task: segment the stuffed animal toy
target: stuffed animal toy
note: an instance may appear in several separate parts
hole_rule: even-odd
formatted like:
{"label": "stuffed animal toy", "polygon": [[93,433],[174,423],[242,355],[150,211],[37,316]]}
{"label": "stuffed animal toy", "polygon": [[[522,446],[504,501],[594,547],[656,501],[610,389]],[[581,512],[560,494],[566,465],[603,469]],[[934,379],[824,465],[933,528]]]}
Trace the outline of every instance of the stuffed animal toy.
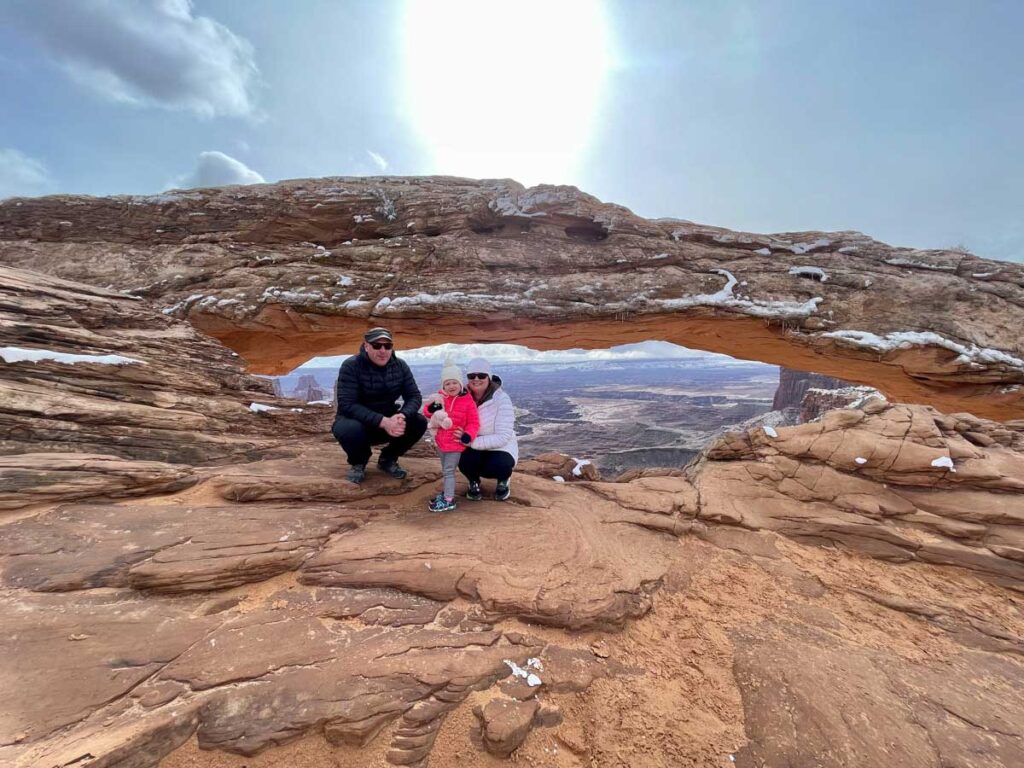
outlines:
{"label": "stuffed animal toy", "polygon": [[[432,413],[428,422],[428,427],[433,435],[439,429],[449,429],[453,426],[451,419],[443,407]],[[424,399],[424,405],[429,405],[434,404],[443,405],[444,397],[441,393],[435,393]]]}

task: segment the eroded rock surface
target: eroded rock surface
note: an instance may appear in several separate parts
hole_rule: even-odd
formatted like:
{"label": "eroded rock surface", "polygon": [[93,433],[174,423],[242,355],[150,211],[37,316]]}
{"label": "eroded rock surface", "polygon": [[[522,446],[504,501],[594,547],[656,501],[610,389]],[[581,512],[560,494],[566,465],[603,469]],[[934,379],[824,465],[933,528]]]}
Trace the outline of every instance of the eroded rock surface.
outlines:
{"label": "eroded rock surface", "polygon": [[707,449],[704,459],[690,471],[701,500],[700,520],[776,531],[806,540],[844,544],[873,556],[900,562],[912,560],[957,565],[1015,589],[1024,588],[1024,422],[996,423],[964,414],[945,415],[925,406],[890,405],[875,399],[863,407],[830,411],[817,422],[769,431],[760,428],[744,433],[729,433]]}
{"label": "eroded rock surface", "polygon": [[995,419],[1024,417],[1024,351],[1019,330],[1024,319],[1024,266],[954,252],[890,247],[857,232],[743,233],[671,219],[647,220],[567,186],[525,188],[509,180],[433,178],[322,179],[116,198],[58,196],[0,202],[0,263],[132,292],[222,340],[259,372],[281,373],[317,354],[349,353],[368,324],[391,325],[406,346],[465,341],[519,341],[535,348],[600,347],[655,338],[877,386],[893,400],[930,403],[946,411],[966,410]]}
{"label": "eroded rock surface", "polygon": [[[964,653],[944,660],[913,662],[837,642],[826,633],[802,628],[773,626],[757,636],[741,636],[737,643],[737,677],[743,696],[749,742],[735,757],[739,768],[812,764],[827,768],[843,766],[932,766],[961,765],[995,767],[1021,764],[1024,759],[1024,728],[1019,716],[1024,710],[1024,690],[1020,685],[1020,663],[991,654]],[[791,663],[794,656],[802,660],[798,666]]]}
{"label": "eroded rock surface", "polygon": [[[263,415],[249,409],[253,401],[274,403],[268,383],[245,373],[239,357],[185,323],[164,316],[147,302],[112,291],[0,266],[0,403],[0,455],[58,453],[95,455],[93,461],[113,464],[103,456],[141,461],[196,465],[208,462],[257,458],[286,436],[302,430],[277,417],[272,440]],[[0,488],[21,487],[24,467],[0,467]],[[73,484],[87,483],[84,472],[101,473],[96,463],[92,470],[81,470]],[[39,476],[39,486],[64,482],[57,478]],[[44,473],[49,460],[40,458],[33,466]],[[116,488],[117,482],[98,481],[97,488]],[[44,359],[25,360],[25,352],[41,354]],[[68,471],[57,463],[53,471]]]}
{"label": "eroded rock surface", "polygon": [[20,508],[31,504],[87,498],[115,498],[174,492],[190,486],[198,480],[191,467],[160,462],[134,461],[113,456],[82,453],[19,453],[12,455],[0,455],[0,510]]}

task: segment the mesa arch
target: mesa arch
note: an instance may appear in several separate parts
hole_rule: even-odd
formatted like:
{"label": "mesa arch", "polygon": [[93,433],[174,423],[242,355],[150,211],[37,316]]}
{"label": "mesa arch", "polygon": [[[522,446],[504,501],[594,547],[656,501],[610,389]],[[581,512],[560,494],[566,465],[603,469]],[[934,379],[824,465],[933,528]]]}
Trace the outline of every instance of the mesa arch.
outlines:
{"label": "mesa arch", "polygon": [[0,264],[40,271],[141,296],[220,340],[240,354],[255,373],[283,373],[313,356],[351,352],[368,323],[392,326],[406,347],[452,342],[517,342],[536,349],[591,348],[652,339],[830,375],[880,388],[889,398],[1001,420],[1024,419],[1024,267],[957,252],[891,247],[856,232],[744,233],[672,219],[648,220],[569,187],[542,186],[526,189],[511,180],[382,177],[300,180],[264,185],[174,192],[146,197],[51,197],[0,202]]}

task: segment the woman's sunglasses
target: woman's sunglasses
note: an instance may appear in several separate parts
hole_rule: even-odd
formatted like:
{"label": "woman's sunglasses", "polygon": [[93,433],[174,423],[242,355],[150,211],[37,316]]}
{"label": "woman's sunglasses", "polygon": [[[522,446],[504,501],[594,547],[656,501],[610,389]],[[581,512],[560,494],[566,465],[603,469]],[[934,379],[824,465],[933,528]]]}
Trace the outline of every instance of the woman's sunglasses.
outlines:
{"label": "woman's sunglasses", "polygon": [[488,374],[482,373],[467,373],[467,379],[474,380],[483,380],[488,378]]}
{"label": "woman's sunglasses", "polygon": [[392,350],[393,348],[393,343],[389,342],[370,342],[371,347],[376,350],[383,350],[381,349]]}

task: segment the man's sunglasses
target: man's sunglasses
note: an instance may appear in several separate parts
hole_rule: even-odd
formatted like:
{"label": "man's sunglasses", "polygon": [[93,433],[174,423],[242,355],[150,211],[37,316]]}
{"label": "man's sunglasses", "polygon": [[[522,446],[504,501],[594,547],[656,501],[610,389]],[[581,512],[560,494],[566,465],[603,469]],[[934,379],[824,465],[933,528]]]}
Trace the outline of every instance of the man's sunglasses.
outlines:
{"label": "man's sunglasses", "polygon": [[483,380],[488,378],[488,374],[482,373],[467,373],[467,379],[474,380]]}
{"label": "man's sunglasses", "polygon": [[392,350],[393,348],[393,342],[370,342],[371,347],[376,350],[383,350],[381,349]]}

